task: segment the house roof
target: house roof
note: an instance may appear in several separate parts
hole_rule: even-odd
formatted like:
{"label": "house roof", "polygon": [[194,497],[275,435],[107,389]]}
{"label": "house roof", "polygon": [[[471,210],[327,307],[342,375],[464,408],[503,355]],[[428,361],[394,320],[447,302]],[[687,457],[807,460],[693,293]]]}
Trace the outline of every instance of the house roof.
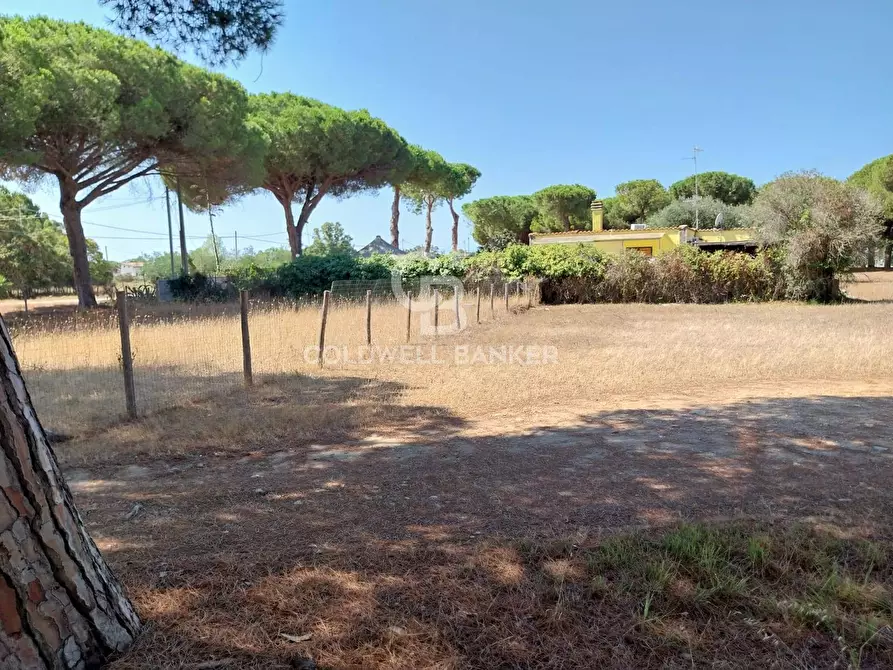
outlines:
{"label": "house roof", "polygon": [[403,255],[407,252],[403,251],[384,240],[379,234],[371,242],[358,250],[358,253],[363,256],[369,256],[373,254],[380,254]]}

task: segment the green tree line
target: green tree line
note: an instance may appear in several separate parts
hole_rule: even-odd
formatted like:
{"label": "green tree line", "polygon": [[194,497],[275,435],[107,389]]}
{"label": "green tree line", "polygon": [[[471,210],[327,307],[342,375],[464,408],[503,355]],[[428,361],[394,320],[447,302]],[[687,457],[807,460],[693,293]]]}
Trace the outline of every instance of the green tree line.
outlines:
{"label": "green tree line", "polygon": [[[408,144],[398,132],[365,110],[346,110],[290,92],[249,95],[237,81],[184,62],[161,48],[90,26],[44,18],[0,17],[0,177],[26,184],[48,181],[56,185],[73,268],[73,282],[82,306],[96,305],[90,275],[90,251],[81,220],[83,210],[100,198],[136,180],[155,174],[180,193],[185,204],[196,212],[218,207],[256,190],[270,193],[281,204],[292,259],[302,254],[301,235],[312,213],[325,196],[341,198],[389,186],[395,194],[391,220],[391,242],[398,246],[400,203],[426,214],[426,252],[431,250],[433,210],[446,203],[452,216],[453,249],[458,248],[459,217],[454,202],[470,192],[481,173],[469,164],[448,162],[437,152]],[[146,33],[165,13],[129,14],[128,5],[136,12],[147,12],[146,3],[122,3],[118,18],[131,16]],[[254,42],[248,25],[240,43],[224,45],[221,54],[236,56],[270,38],[260,23]]]}

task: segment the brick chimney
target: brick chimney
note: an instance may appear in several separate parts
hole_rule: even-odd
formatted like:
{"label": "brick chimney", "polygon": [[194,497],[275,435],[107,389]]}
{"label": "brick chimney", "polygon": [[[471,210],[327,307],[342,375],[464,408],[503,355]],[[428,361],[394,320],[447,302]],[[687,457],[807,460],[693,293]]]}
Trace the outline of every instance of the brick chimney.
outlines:
{"label": "brick chimney", "polygon": [[603,201],[599,200],[595,200],[591,202],[592,231],[599,232],[604,230],[604,208]]}

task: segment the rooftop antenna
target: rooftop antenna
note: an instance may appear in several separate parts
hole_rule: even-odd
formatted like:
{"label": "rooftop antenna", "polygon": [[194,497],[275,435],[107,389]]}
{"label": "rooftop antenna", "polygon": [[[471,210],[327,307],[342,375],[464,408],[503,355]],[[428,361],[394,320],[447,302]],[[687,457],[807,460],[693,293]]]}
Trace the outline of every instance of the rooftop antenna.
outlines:
{"label": "rooftop antenna", "polygon": [[697,164],[698,154],[704,150],[696,145],[693,148],[692,156],[684,158],[683,160],[693,160],[694,166],[695,188],[694,196],[695,208],[695,230],[699,230],[699,176]]}

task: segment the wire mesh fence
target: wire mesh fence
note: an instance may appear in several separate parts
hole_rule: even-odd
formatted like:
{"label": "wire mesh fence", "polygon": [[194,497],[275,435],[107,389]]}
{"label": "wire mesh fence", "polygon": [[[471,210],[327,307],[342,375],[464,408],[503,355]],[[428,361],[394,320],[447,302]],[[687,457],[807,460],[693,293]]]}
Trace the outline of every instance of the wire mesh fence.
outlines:
{"label": "wire mesh fence", "polygon": [[[231,391],[244,385],[246,361],[258,383],[277,375],[317,374],[321,363],[328,368],[345,365],[345,351],[424,343],[511,316],[515,311],[536,305],[538,292],[536,282],[463,284],[454,280],[418,280],[394,285],[382,282],[336,282],[329,293],[324,335],[325,351],[319,358],[322,295],[300,300],[250,300],[246,311],[251,354],[244,347],[239,302],[208,304],[163,303],[127,299],[126,321],[130,343],[135,414],[144,415],[197,401],[219,392]],[[70,312],[65,315],[35,315],[9,321],[14,345],[33,400],[44,423],[58,433],[79,434],[116,423],[129,413],[125,393],[126,356],[122,355],[122,322],[113,308],[87,312]]]}

